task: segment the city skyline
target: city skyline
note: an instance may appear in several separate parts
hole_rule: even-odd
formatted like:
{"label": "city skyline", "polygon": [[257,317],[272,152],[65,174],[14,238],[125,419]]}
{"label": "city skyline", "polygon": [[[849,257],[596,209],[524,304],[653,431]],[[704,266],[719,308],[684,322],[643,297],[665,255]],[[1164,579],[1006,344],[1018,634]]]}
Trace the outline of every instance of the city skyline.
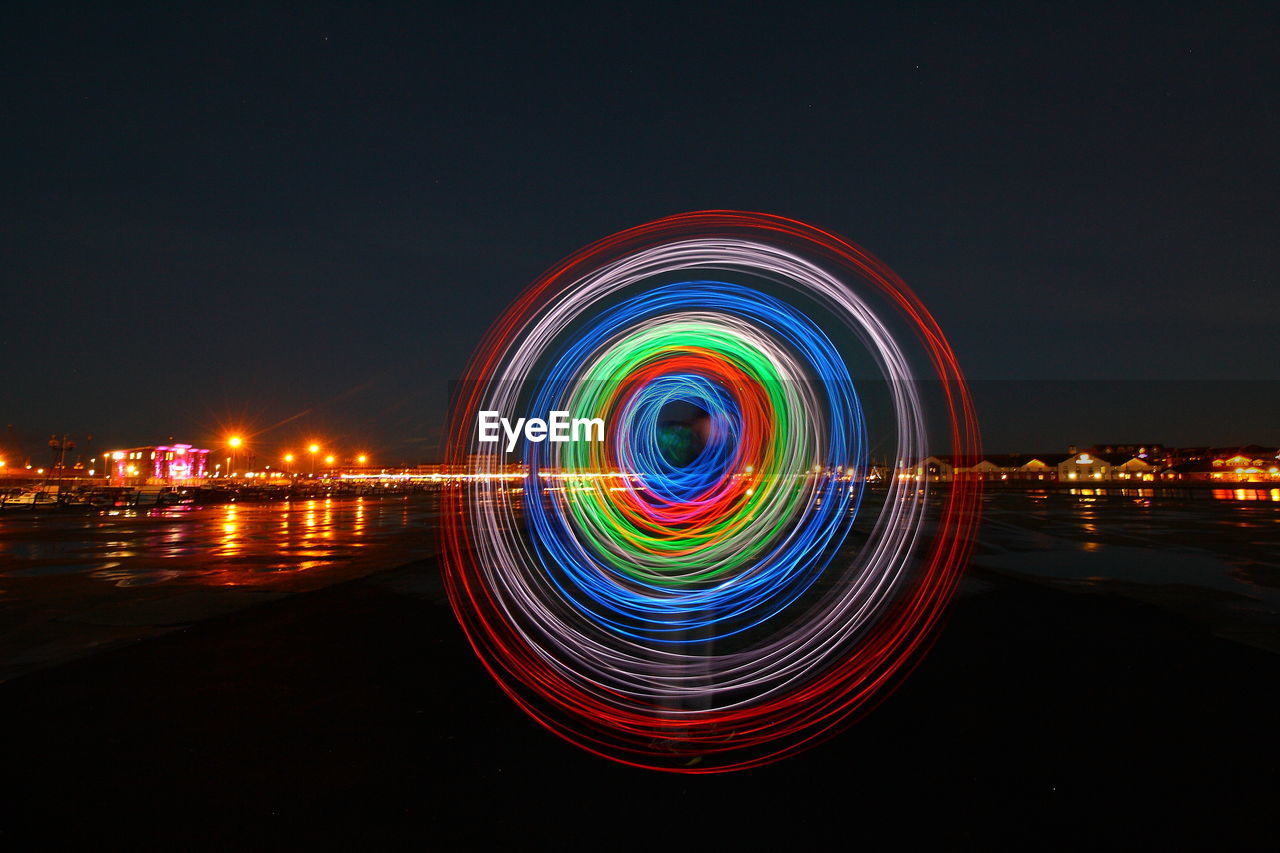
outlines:
{"label": "city skyline", "polygon": [[[1274,402],[1277,383],[1262,381],[1168,381],[1065,380],[1054,382],[1008,381],[970,383],[977,404],[984,450],[1001,453],[1057,451],[1073,444],[1084,446],[1096,440],[1138,442],[1155,440],[1168,446],[1209,446],[1280,445],[1280,417]],[[369,414],[371,407],[352,404],[326,418],[310,413],[281,418],[209,418],[189,412],[160,413],[160,425],[139,423],[136,414],[115,427],[80,413],[78,430],[49,425],[10,423],[0,437],[0,447],[26,449],[26,456],[42,455],[50,433],[69,434],[80,440],[89,435],[97,447],[128,447],[182,440],[215,448],[234,434],[279,453],[295,452],[318,440],[354,456],[363,453],[396,464],[438,461],[446,417],[442,412],[422,421],[402,413],[383,420]],[[421,435],[400,442],[388,437],[390,426],[415,427]],[[1125,399],[1141,399],[1142,407],[1124,408]],[[242,414],[251,407],[242,404],[234,409]]]}

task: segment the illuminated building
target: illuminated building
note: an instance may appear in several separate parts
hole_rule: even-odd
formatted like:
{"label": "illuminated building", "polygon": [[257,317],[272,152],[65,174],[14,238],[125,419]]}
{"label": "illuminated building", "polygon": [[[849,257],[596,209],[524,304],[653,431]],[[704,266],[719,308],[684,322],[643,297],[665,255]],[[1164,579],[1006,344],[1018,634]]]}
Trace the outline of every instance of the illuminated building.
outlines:
{"label": "illuminated building", "polygon": [[1114,479],[1126,480],[1153,481],[1159,471],[1159,465],[1135,455],[1129,457],[1127,461],[1113,466],[1111,474]]}
{"label": "illuminated building", "polygon": [[1058,465],[1067,458],[1066,454],[987,454],[967,465],[957,466],[952,456],[929,456],[922,463],[922,473],[929,482],[946,482],[958,479],[990,481],[1053,481],[1057,479]]}
{"label": "illuminated building", "polygon": [[1110,461],[1087,451],[1075,453],[1057,464],[1058,480],[1063,482],[1072,481],[1086,482],[1105,478],[1112,467]]}
{"label": "illuminated building", "polygon": [[1280,480],[1280,449],[1249,445],[1241,448],[1195,448],[1199,452],[1188,461],[1174,466],[1170,472],[1176,479],[1230,482],[1271,482]]}
{"label": "illuminated building", "polygon": [[210,450],[195,448],[187,444],[141,447],[112,451],[105,454],[110,463],[109,474],[112,485],[198,485],[207,475],[207,458]]}

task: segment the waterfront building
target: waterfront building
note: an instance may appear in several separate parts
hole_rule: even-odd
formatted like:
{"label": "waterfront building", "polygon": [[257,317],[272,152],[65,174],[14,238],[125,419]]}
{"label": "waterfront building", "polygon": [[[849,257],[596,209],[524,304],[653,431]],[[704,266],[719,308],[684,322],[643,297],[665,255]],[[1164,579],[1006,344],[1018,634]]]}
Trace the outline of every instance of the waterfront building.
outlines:
{"label": "waterfront building", "polygon": [[1110,461],[1089,451],[1073,453],[1057,465],[1057,478],[1060,482],[1101,480],[1107,477],[1112,467]]}
{"label": "waterfront building", "polygon": [[950,482],[954,477],[954,467],[951,456],[934,456],[925,457],[921,464],[921,472],[927,482]]}
{"label": "waterfront building", "polygon": [[1067,458],[1066,454],[987,454],[983,461],[988,464],[984,470],[983,479],[991,480],[1042,481],[1052,481],[1057,478],[1057,465]]}
{"label": "waterfront building", "polygon": [[1254,445],[1249,445],[1242,447],[1208,447],[1179,449],[1170,454],[1177,462],[1162,474],[1162,479],[1240,483],[1245,482],[1269,482],[1280,481],[1280,452],[1277,448]]}
{"label": "waterfront building", "polygon": [[1038,481],[1051,482],[1057,479],[1057,465],[1067,458],[1066,454],[1041,453],[1037,454],[985,454],[970,465],[957,465],[954,457],[947,455],[937,455],[926,457],[920,467],[920,472],[928,482],[950,482],[956,479],[991,481]]}
{"label": "waterfront building", "polygon": [[109,476],[112,485],[199,485],[207,475],[207,458],[210,450],[196,448],[188,444],[138,447],[108,452],[105,457],[109,462]]}
{"label": "waterfront building", "polygon": [[1159,465],[1137,456],[1131,456],[1128,460],[1113,467],[1112,474],[1113,479],[1150,481],[1154,480],[1160,469]]}
{"label": "waterfront building", "polygon": [[1058,474],[1058,465],[1068,458],[1068,454],[1056,453],[1042,453],[1028,456],[1024,462],[1016,467],[1016,475],[1010,479],[1042,481],[1056,481]]}

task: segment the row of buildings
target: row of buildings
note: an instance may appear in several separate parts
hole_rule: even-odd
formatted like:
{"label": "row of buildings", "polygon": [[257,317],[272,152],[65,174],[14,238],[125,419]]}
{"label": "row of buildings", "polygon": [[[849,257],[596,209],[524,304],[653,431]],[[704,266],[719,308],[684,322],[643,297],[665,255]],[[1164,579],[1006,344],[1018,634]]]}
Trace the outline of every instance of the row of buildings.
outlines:
{"label": "row of buildings", "polygon": [[1066,453],[1011,454],[987,454],[979,458],[965,459],[941,455],[926,457],[917,467],[913,475],[931,482],[948,482],[960,479],[991,481],[1025,481],[1094,483],[1101,481],[1117,483],[1198,481],[1231,483],[1280,482],[1280,448],[1259,446],[1167,448],[1158,444],[1098,445],[1082,450],[1072,445]]}
{"label": "row of buildings", "polygon": [[[1184,482],[1259,483],[1280,482],[1280,449],[1260,446],[1168,448],[1158,444],[1097,445],[1083,450],[1073,446],[1065,453],[991,454],[963,459],[947,455],[931,455],[920,461],[901,460],[898,465],[874,465],[868,476],[873,479],[901,478],[943,483],[959,480],[1018,481],[1071,484]],[[49,473],[60,479],[105,479],[112,485],[197,485],[210,478],[225,476],[221,465],[210,467],[210,451],[187,444],[175,443],[106,452],[95,469],[79,466]],[[321,476],[343,479],[437,481],[465,480],[485,471],[483,460],[475,459],[464,465],[422,465],[397,468],[357,467],[325,469]],[[300,475],[268,470],[232,475],[237,478],[286,480]],[[525,473],[517,462],[486,475],[517,479]],[[846,476],[849,472],[826,472]],[[37,473],[46,477],[45,468]]]}
{"label": "row of buildings", "polygon": [[[1263,483],[1280,482],[1280,448],[1259,446],[1168,448],[1158,444],[1125,444],[1117,445],[1097,445],[1083,450],[1071,445],[1065,453],[1014,454],[990,454],[964,460],[948,455],[932,455],[914,464],[905,460],[897,464],[872,465],[868,478],[881,481],[893,477],[943,483],[961,480],[1096,484],[1100,482],[1120,484],[1188,482]],[[487,469],[487,476],[518,480],[528,473],[519,462],[511,462],[493,469],[491,463],[477,457],[462,465],[422,465],[397,470],[345,469],[337,475],[345,478],[360,479],[398,478],[431,481],[468,479]],[[814,471],[831,476],[850,476],[851,470]],[[560,476],[553,471],[542,476]]]}

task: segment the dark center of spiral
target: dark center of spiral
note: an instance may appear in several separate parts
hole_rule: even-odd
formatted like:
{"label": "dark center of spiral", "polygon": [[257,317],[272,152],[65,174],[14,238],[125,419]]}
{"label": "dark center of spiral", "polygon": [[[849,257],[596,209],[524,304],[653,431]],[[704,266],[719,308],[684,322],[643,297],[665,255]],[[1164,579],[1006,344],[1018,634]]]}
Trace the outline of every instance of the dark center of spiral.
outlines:
{"label": "dark center of spiral", "polygon": [[673,401],[664,405],[659,412],[658,425],[658,448],[664,459],[673,466],[683,468],[693,463],[702,453],[706,447],[710,431],[710,414],[699,406],[685,401]]}

